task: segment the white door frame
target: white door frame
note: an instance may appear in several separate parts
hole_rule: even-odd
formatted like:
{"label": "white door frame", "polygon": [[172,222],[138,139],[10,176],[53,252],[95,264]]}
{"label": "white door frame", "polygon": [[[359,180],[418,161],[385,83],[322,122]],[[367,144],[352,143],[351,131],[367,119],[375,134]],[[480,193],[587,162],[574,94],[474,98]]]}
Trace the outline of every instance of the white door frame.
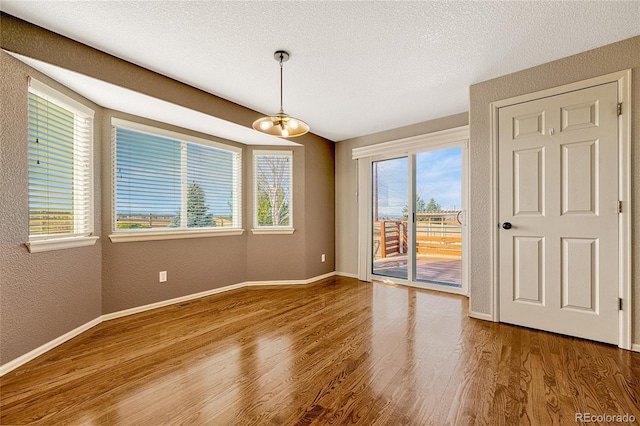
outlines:
{"label": "white door frame", "polygon": [[[352,159],[357,160],[358,198],[358,279],[365,281],[371,281],[372,277],[371,268],[372,251],[370,242],[372,237],[372,194],[371,171],[373,161],[377,161],[408,156],[427,150],[446,148],[463,144],[468,148],[463,150],[463,170],[462,181],[465,210],[464,215],[462,259],[462,289],[451,288],[423,283],[418,284],[412,283],[410,272],[407,280],[393,279],[394,282],[442,291],[468,295],[469,235],[470,222],[469,205],[469,164],[468,151],[469,129],[468,125],[456,128],[368,146],[352,149]],[[412,179],[409,179],[409,193],[412,197],[413,186]],[[410,208],[409,215],[412,216],[412,203],[408,203]],[[411,262],[408,262],[408,268],[412,268]],[[409,243],[412,244],[412,237],[409,237]]]}
{"label": "white door frame", "polygon": [[491,232],[492,262],[492,282],[491,317],[493,321],[499,322],[499,234],[498,173],[498,113],[500,108],[582,89],[612,82],[618,82],[618,102],[622,103],[622,114],[618,116],[618,155],[619,199],[622,203],[622,211],[619,215],[618,233],[619,237],[619,296],[622,300],[622,308],[619,312],[619,334],[618,347],[631,350],[632,334],[632,315],[633,301],[631,297],[631,269],[632,265],[631,250],[631,219],[632,215],[631,190],[631,146],[630,142],[631,128],[631,70],[629,69],[545,90],[490,103],[491,121],[491,170],[492,176],[491,199],[491,208],[492,228]]}

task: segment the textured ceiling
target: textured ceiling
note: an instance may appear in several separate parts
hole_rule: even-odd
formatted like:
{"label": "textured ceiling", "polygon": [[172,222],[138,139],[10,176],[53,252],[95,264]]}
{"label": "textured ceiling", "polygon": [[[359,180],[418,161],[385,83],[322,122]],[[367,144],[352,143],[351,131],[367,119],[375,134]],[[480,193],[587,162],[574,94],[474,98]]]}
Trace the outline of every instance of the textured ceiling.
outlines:
{"label": "textured ceiling", "polygon": [[284,66],[284,108],[286,112],[308,122],[313,132],[336,141],[411,124],[468,110],[468,85],[544,63],[640,34],[640,1],[490,2],[377,2],[371,1],[343,2],[137,1],[22,1],[2,0],[0,7],[3,11],[111,54],[261,112],[274,113],[279,107],[278,66],[272,55],[276,49],[290,50],[292,59]]}

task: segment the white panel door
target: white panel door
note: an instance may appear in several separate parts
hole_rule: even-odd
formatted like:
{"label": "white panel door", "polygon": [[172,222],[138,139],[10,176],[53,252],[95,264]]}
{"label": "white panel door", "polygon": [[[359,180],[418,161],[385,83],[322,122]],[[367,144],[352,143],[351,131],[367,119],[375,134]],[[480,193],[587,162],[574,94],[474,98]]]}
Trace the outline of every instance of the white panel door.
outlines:
{"label": "white panel door", "polygon": [[577,91],[502,108],[499,112],[499,142],[500,296],[500,321],[615,344],[618,340],[618,240],[617,83],[610,83]]}

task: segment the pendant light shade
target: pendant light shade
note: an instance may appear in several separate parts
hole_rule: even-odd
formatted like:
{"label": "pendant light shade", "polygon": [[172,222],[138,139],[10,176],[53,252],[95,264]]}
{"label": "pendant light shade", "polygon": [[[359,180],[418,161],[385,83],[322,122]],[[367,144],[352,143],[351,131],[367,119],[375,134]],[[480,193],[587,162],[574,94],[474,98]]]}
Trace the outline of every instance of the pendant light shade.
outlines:
{"label": "pendant light shade", "polygon": [[309,126],[304,122],[298,119],[291,117],[284,112],[283,107],[283,63],[289,60],[290,56],[288,52],[279,50],[274,53],[274,58],[280,63],[280,109],[278,113],[274,115],[261,118],[257,120],[253,123],[253,128],[258,131],[271,135],[284,138],[300,136],[306,133],[310,130]]}

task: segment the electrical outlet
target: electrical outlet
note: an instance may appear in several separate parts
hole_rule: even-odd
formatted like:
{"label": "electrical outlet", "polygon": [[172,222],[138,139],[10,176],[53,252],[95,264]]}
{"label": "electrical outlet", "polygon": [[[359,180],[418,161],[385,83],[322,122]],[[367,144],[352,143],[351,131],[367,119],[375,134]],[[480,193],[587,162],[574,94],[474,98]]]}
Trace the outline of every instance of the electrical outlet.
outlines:
{"label": "electrical outlet", "polygon": [[321,257],[321,262],[325,262],[326,259],[325,254],[322,254]]}
{"label": "electrical outlet", "polygon": [[160,271],[159,274],[159,282],[166,282],[168,278],[167,277],[167,271]]}

